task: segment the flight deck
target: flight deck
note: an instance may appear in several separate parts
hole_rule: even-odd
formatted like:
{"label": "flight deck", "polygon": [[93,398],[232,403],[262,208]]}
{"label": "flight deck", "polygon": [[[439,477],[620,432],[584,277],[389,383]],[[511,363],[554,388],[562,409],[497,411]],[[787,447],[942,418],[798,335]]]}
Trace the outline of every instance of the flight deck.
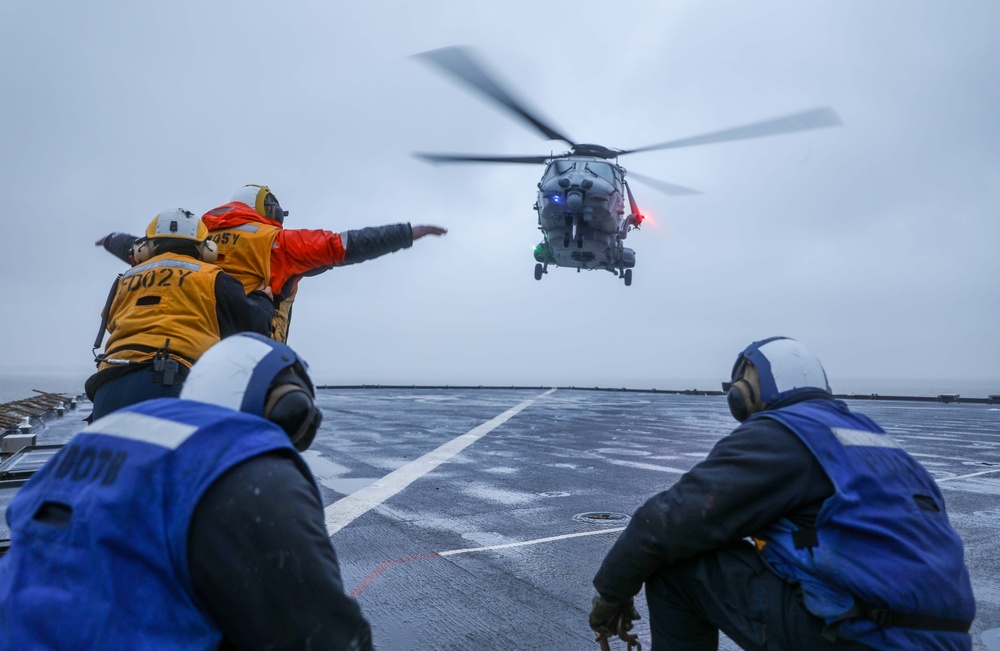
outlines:
{"label": "flight deck", "polygon": [[[571,651],[599,648],[587,624],[595,570],[634,510],[649,496],[670,486],[736,426],[723,396],[554,389],[340,388],[319,390],[316,400],[325,413],[322,429],[306,458],[321,488],[328,527],[341,564],[345,589],[356,597],[372,625],[375,644],[380,651],[473,649]],[[977,616],[972,629],[975,650],[1000,651],[1000,562],[996,552],[1000,521],[1000,404],[849,400],[851,408],[871,416],[932,473],[944,494],[951,521],[963,538],[977,602]],[[87,406],[38,428],[38,444],[65,443]],[[636,604],[643,618],[636,628],[644,649],[650,648],[648,617],[641,593]],[[722,639],[721,649],[737,649],[731,641]],[[615,640],[611,649],[626,647]]]}

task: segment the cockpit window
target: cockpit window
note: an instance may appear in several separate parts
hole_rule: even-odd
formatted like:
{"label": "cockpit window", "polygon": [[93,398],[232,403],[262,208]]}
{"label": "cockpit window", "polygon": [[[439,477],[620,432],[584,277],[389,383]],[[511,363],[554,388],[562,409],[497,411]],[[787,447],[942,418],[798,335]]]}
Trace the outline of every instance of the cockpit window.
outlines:
{"label": "cockpit window", "polygon": [[599,162],[588,162],[585,169],[589,172],[603,178],[611,183],[615,183],[615,173],[611,164]]}
{"label": "cockpit window", "polygon": [[544,177],[546,180],[566,173],[574,169],[575,161],[570,160],[560,159],[552,162],[547,169]]}

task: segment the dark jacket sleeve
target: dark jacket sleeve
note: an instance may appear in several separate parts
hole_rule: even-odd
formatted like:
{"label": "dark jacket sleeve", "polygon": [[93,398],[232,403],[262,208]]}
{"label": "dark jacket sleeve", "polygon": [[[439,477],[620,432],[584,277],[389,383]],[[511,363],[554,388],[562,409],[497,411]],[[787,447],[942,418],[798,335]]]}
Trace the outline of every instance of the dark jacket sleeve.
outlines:
{"label": "dark jacket sleeve", "polygon": [[371,630],[355,600],[345,595],[336,554],[325,529],[324,513],[314,488],[291,459],[277,452],[250,459],[227,472],[204,494],[193,516],[188,542],[189,566],[196,594],[225,637],[222,647],[249,650],[277,649],[372,650]]}
{"label": "dark jacket sleeve", "polygon": [[301,277],[319,275],[336,267],[364,262],[412,246],[413,238],[411,224],[401,223],[376,227],[370,227],[338,233],[323,230],[287,229],[280,232],[276,241],[278,245],[271,253],[271,288],[276,290],[276,300],[283,300],[291,295]]}
{"label": "dark jacket sleeve", "polygon": [[254,291],[247,295],[239,281],[224,272],[219,272],[215,284],[216,308],[221,338],[240,332],[251,331],[270,336],[274,309],[273,301],[263,291]]}
{"label": "dark jacket sleeve", "polygon": [[346,252],[344,264],[353,264],[376,258],[402,249],[411,247],[413,243],[412,229],[409,223],[402,223],[377,227],[370,227],[344,232],[341,236]]}
{"label": "dark jacket sleeve", "polygon": [[131,256],[132,246],[139,237],[126,233],[113,232],[106,237],[103,245],[106,250],[131,266],[134,262]]}
{"label": "dark jacket sleeve", "polygon": [[717,443],[706,459],[681,477],[671,488],[652,497],[636,511],[628,525],[605,558],[593,582],[597,590],[608,601],[621,602],[635,595],[647,578],[668,564],[714,549],[751,535],[780,517],[791,517],[797,521],[811,524],[823,501],[833,493],[833,486],[818,462],[795,434],[775,420],[759,418],[748,421]]}

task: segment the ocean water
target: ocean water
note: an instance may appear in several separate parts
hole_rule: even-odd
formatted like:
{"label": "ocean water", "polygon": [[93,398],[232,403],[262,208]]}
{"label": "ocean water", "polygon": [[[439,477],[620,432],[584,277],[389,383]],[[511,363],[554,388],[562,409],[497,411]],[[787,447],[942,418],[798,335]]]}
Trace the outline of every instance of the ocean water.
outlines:
{"label": "ocean water", "polygon": [[34,390],[72,395],[79,395],[84,393],[84,383],[89,375],[68,373],[30,374],[0,373],[0,403],[28,398],[39,395]]}

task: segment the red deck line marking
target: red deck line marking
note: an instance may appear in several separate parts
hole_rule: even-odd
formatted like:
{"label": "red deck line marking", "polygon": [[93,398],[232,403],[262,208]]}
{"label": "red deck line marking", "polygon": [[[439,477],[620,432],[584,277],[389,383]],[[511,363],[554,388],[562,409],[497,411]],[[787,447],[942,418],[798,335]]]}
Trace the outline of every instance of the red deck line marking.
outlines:
{"label": "red deck line marking", "polygon": [[358,598],[382,572],[392,565],[440,556],[435,552],[414,556],[390,560],[382,562],[351,590],[349,596],[353,598]]}

